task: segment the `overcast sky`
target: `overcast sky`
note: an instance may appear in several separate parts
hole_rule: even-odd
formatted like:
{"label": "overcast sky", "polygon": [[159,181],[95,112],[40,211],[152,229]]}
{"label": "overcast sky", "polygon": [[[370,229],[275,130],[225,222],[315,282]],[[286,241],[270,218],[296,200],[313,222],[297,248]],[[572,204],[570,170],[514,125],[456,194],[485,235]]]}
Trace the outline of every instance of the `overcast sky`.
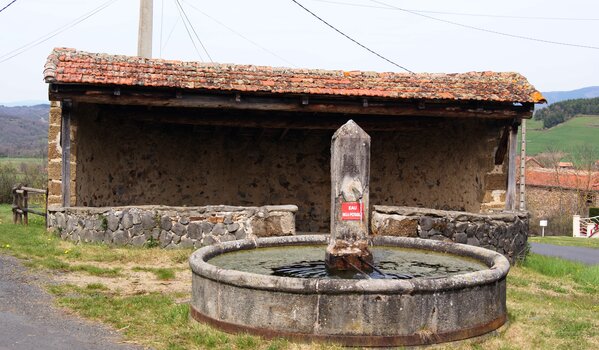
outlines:
{"label": "overcast sky", "polygon": [[[456,0],[296,0],[345,33],[398,64],[416,72],[516,71],[522,73],[541,91],[568,90],[599,84],[599,49],[582,48],[520,39],[472,29],[397,10],[346,5],[385,7],[381,3],[418,11],[452,12],[506,16],[578,18],[578,20],[559,20],[456,15],[427,12],[418,12],[424,15],[482,29],[538,39],[599,48],[599,0],[513,0],[491,1]],[[200,39],[215,62],[348,70],[401,71],[401,69],[368,52],[330,29],[289,0],[179,0],[191,22]],[[0,13],[0,62],[0,92],[0,103],[24,100],[47,100],[47,85],[43,82],[42,71],[47,56],[54,47],[70,47],[85,51],[136,55],[139,0],[118,0],[80,23],[6,61],[13,51],[66,25],[108,2],[104,0],[18,0]],[[199,43],[201,58],[194,49],[176,7],[176,0],[154,0],[154,57],[182,60],[208,60]],[[13,0],[0,0],[1,9]],[[245,40],[233,31],[254,42]]]}

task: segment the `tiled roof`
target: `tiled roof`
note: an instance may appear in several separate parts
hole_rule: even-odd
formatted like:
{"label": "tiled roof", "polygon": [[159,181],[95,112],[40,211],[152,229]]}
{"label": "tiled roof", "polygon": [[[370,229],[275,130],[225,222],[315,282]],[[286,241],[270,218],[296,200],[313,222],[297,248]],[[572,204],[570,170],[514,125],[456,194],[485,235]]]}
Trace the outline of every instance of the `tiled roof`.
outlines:
{"label": "tiled roof", "polygon": [[458,100],[530,103],[545,102],[544,97],[519,73],[473,72],[456,74],[406,73],[383,73],[356,71],[298,69],[259,66],[192,62],[186,62],[84,52],[66,48],[55,48],[49,56],[44,71],[45,81],[49,83],[103,85],[137,86],[196,89],[281,94],[299,94],[368,97],[399,99]]}
{"label": "tiled roof", "polygon": [[530,168],[526,170],[526,177],[525,181],[527,186],[532,186],[547,187],[580,190],[585,191],[589,190],[594,191],[599,191],[599,172],[596,171],[592,172],[569,170],[560,170],[556,172],[555,169],[539,168]]}

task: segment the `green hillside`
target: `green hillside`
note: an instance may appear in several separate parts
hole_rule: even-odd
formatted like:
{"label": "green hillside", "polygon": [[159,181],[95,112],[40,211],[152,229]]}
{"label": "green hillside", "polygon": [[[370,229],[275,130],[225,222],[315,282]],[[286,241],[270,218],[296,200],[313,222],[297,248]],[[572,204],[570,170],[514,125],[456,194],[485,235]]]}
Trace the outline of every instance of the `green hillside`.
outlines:
{"label": "green hillside", "polygon": [[545,152],[551,148],[554,148],[562,151],[568,153],[579,145],[587,144],[599,149],[599,115],[578,116],[556,126],[548,129],[543,130],[543,122],[540,120],[527,120],[527,155],[534,155]]}

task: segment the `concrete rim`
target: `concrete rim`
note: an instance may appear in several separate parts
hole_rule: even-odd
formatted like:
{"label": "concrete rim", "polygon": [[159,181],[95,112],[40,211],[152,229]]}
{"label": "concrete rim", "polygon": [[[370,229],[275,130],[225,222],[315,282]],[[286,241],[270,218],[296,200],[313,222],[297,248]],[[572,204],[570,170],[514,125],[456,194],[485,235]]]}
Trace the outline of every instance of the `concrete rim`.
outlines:
{"label": "concrete rim", "polygon": [[222,283],[244,288],[274,291],[281,291],[298,294],[349,294],[353,293],[406,294],[468,288],[491,283],[504,279],[509,271],[510,265],[507,259],[499,253],[486,249],[462,244],[403,237],[379,236],[372,238],[372,243],[376,246],[394,246],[408,248],[428,250],[476,259],[486,265],[489,269],[442,278],[416,278],[409,280],[343,280],[305,279],[264,275],[220,268],[208,263],[209,259],[221,254],[234,251],[279,246],[316,245],[325,245],[328,241],[328,235],[307,235],[305,236],[293,236],[260,238],[256,240],[243,240],[221,243],[201,248],[192,254],[189,261],[193,273],[208,279]]}

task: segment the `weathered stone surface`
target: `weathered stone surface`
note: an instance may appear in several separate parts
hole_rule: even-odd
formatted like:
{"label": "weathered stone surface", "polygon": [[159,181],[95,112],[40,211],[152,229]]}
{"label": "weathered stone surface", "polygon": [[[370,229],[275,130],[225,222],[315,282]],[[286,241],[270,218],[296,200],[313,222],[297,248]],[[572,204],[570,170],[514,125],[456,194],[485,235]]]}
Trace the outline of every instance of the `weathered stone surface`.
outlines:
{"label": "weathered stone surface", "polygon": [[237,240],[243,239],[247,238],[247,234],[245,230],[246,229],[240,228],[235,232],[235,236]]}
{"label": "weathered stone surface", "polygon": [[129,213],[125,213],[121,221],[122,225],[124,229],[128,229],[132,227],[133,225],[133,218],[131,214]]}
{"label": "weathered stone surface", "polygon": [[154,216],[151,212],[144,212],[141,216],[141,223],[144,230],[152,229],[156,226],[156,222]]}
{"label": "weathered stone surface", "polygon": [[186,231],[186,226],[178,222],[176,222],[172,227],[171,229],[175,235],[180,236],[184,235]]}
{"label": "weathered stone surface", "polygon": [[373,216],[373,221],[378,222],[373,227],[372,233],[376,235],[396,236],[411,237],[418,237],[418,224],[419,222],[417,218],[398,215],[386,215],[383,219],[376,212]]}
{"label": "weathered stone surface", "polygon": [[146,241],[146,238],[143,236],[136,236],[138,237],[133,237],[131,240],[131,245],[138,247],[139,247],[143,246]]}
{"label": "weathered stone surface", "polygon": [[[528,228],[528,216],[524,213],[478,214],[428,209],[424,208],[392,207],[384,207],[376,206],[371,224],[373,233],[385,230],[391,221],[418,220],[419,226],[418,238],[450,241],[485,247],[503,253],[512,262],[523,257],[526,246],[526,240]],[[515,239],[522,232],[524,239]]]}
{"label": "weathered stone surface", "polygon": [[223,235],[228,232],[224,223],[217,223],[213,228],[211,232],[212,234],[213,235],[218,236]]}
{"label": "weathered stone surface", "polygon": [[200,224],[201,233],[202,235],[206,235],[210,234],[214,226],[213,224],[207,221],[202,221]]}
{"label": "weathered stone surface", "polygon": [[201,227],[199,223],[195,222],[190,222],[187,228],[187,236],[192,239],[201,239],[202,235],[201,231]]}
{"label": "weathered stone surface", "polygon": [[110,213],[110,214],[106,216],[107,226],[108,229],[113,232],[117,230],[119,225],[119,218],[117,218],[114,214]]}
{"label": "weathered stone surface", "polygon": [[456,232],[454,236],[454,241],[457,243],[467,244],[468,238],[467,234],[463,232]]}
{"label": "weathered stone surface", "polygon": [[222,236],[221,235],[220,240],[221,242],[234,241],[236,239],[234,235],[228,234],[226,234]]}
{"label": "weathered stone surface", "polygon": [[480,243],[478,239],[474,237],[470,238],[467,239],[467,244],[470,245],[476,246],[480,246]]}
{"label": "weathered stone surface", "polygon": [[163,247],[165,247],[170,244],[173,238],[173,234],[168,231],[164,230],[162,230],[159,237],[160,246]]}
{"label": "weathered stone surface", "polygon": [[168,216],[162,216],[161,219],[161,228],[164,230],[170,230],[172,227],[172,221],[170,217]]}
{"label": "weathered stone surface", "polygon": [[180,243],[179,242],[179,247],[184,248],[192,248],[194,245],[194,240],[190,239],[186,237],[182,237]]}
{"label": "weathered stone surface", "polygon": [[217,243],[219,242],[213,237],[211,236],[207,236],[203,238],[202,243],[203,246],[210,245]]}
{"label": "weathered stone surface", "polygon": [[434,222],[434,219],[428,216],[423,216],[419,218],[419,223],[422,230],[426,231],[430,230],[433,226]]}
{"label": "weathered stone surface", "polygon": [[115,245],[125,245],[130,242],[129,241],[130,238],[128,232],[121,230],[119,230],[114,233],[112,241]]}
{"label": "weathered stone surface", "polygon": [[[159,241],[162,247],[194,246],[200,246],[203,236],[214,235],[205,242],[217,242],[216,236],[221,237],[226,235],[225,240],[252,238],[256,236],[251,233],[250,222],[260,214],[259,219],[263,220],[282,219],[276,231],[271,228],[272,233],[295,234],[294,213],[298,208],[294,206],[244,207],[216,206],[185,208],[181,207],[139,206],[140,207],[106,208],[75,207],[50,209],[48,219],[50,227],[58,228],[61,238],[84,242],[103,242],[107,244],[127,244],[142,245],[152,238]],[[209,208],[221,210],[226,208],[229,212],[212,212]]]}
{"label": "weathered stone surface", "polygon": [[227,224],[227,231],[231,233],[235,232],[239,229],[240,225],[237,223],[229,223],[231,224]]}
{"label": "weathered stone surface", "polygon": [[136,225],[141,224],[141,218],[140,214],[136,211],[130,213],[131,217],[131,218],[133,225]]}

